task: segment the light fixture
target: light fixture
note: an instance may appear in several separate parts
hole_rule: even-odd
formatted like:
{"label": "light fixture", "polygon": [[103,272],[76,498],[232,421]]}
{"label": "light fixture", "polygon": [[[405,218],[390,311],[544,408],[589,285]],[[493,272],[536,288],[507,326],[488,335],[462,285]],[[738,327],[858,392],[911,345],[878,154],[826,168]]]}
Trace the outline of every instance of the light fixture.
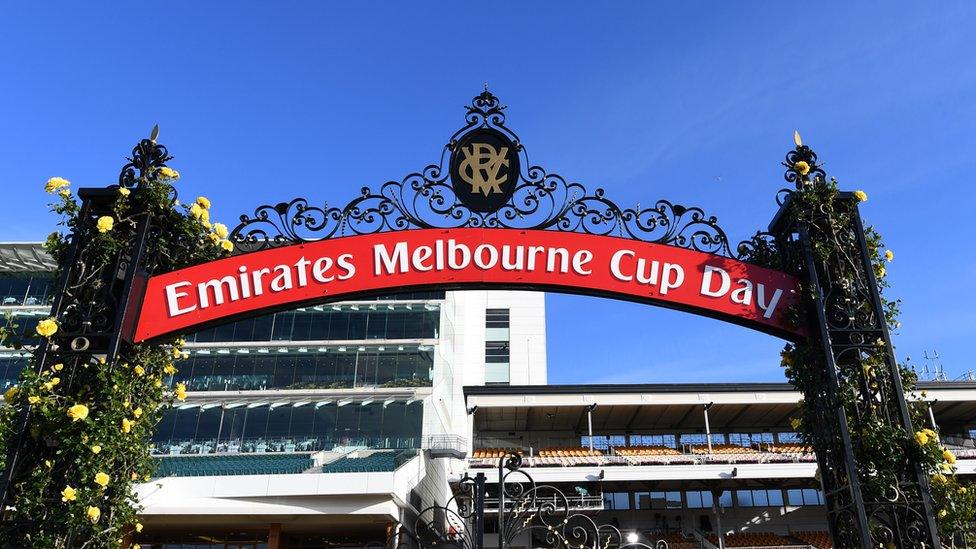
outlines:
{"label": "light fixture", "polygon": [[270,349],[266,348],[260,348],[256,350],[259,353],[268,353]]}
{"label": "light fixture", "polygon": [[332,305],[331,308],[334,311],[341,311],[341,307],[338,305]]}
{"label": "light fixture", "polygon": [[200,354],[209,355],[211,351],[208,349],[200,349],[196,351],[196,354]]}
{"label": "light fixture", "polygon": [[218,349],[217,352],[219,354],[229,354],[231,350],[227,349]]}
{"label": "light fixture", "polygon": [[367,350],[366,349],[364,346],[359,346],[358,349],[359,352],[363,352]]}
{"label": "light fixture", "polygon": [[626,538],[628,542],[632,544],[637,542],[638,540],[638,535],[634,532],[632,532],[627,534]]}
{"label": "light fixture", "polygon": [[355,305],[350,305],[350,309],[355,311],[359,311],[359,305],[357,305],[353,304]]}
{"label": "light fixture", "polygon": [[386,351],[384,346],[380,346],[376,349],[380,352]]}
{"label": "light fixture", "polygon": [[296,350],[300,353],[307,353],[308,351],[308,349],[304,347],[301,347]]}
{"label": "light fixture", "polygon": [[320,306],[315,306],[314,305],[313,310],[318,311],[320,312],[324,310],[324,307]]}
{"label": "light fixture", "polygon": [[347,347],[341,346],[337,348],[339,352],[345,352]]}
{"label": "light fixture", "polygon": [[323,353],[328,351],[328,348],[324,347],[319,347],[318,346],[317,351]]}
{"label": "light fixture", "polygon": [[286,353],[289,352],[289,348],[287,347],[282,347],[277,350],[282,353]]}
{"label": "light fixture", "polygon": [[239,348],[237,352],[241,354],[249,354],[251,350],[244,348],[241,349],[240,350]]}

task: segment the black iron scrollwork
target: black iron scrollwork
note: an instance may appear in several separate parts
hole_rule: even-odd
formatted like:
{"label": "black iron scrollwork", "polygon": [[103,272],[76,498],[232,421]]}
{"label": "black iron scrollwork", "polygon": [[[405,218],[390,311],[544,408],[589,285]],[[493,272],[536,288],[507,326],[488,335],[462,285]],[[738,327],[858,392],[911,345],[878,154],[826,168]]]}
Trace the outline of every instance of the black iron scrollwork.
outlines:
{"label": "black iron scrollwork", "polygon": [[127,157],[128,163],[123,166],[119,176],[119,186],[125,188],[133,188],[140,184],[140,180],[155,180],[161,168],[166,167],[165,163],[172,159],[166,147],[155,142],[158,134],[158,126],[154,126],[152,134],[149,138],[141,140],[133,149],[131,157]]}
{"label": "black iron scrollwork", "polygon": [[625,536],[616,526],[597,523],[591,515],[575,512],[568,497],[555,486],[538,485],[528,473],[522,469],[522,455],[513,452],[499,458],[497,467],[498,483],[494,488],[497,496],[491,509],[485,510],[486,478],[483,472],[474,478],[466,476],[458,483],[453,497],[444,505],[434,505],[423,509],[410,524],[401,524],[390,540],[371,547],[396,547],[414,549],[434,548],[484,549],[484,521],[487,516],[497,523],[497,540],[494,545],[502,549],[529,541],[532,547],[559,549],[668,549],[668,543],[662,539],[652,539],[642,542],[635,532]]}
{"label": "black iron scrollwork", "polygon": [[[738,247],[734,251],[716,218],[697,207],[687,207],[661,199],[649,207],[623,208],[607,197],[603,189],[589,190],[582,184],[569,182],[559,175],[547,172],[543,167],[530,164],[526,152],[519,139],[505,124],[504,108],[497,97],[485,90],[466,107],[465,126],[453,134],[437,162],[398,181],[386,182],[377,191],[365,186],[359,196],[343,206],[315,205],[304,198],[258,207],[252,215],[242,215],[230,237],[238,251],[249,252],[282,245],[339,237],[415,228],[450,228],[475,227],[552,230],[622,237],[647,242],[665,244],[738,258]],[[452,187],[448,167],[451,156],[464,136],[478,128],[490,128],[506,135],[517,146],[521,168],[512,197],[498,208],[488,212],[473,211],[462,203]]]}

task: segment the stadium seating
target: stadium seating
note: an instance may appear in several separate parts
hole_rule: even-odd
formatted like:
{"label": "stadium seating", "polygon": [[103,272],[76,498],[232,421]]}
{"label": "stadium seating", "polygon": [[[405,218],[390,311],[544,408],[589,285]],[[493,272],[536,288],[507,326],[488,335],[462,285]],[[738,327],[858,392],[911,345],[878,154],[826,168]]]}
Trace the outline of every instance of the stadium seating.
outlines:
{"label": "stadium seating", "polygon": [[657,546],[657,542],[662,541],[666,542],[668,549],[700,549],[701,544],[692,538],[687,537],[680,533],[655,533],[647,536],[649,540],[653,541],[652,546]]}
{"label": "stadium seating", "polygon": [[[787,546],[802,547],[802,545],[795,543],[784,537],[777,534],[769,533],[750,533],[736,533],[724,535],[725,547],[731,548],[736,547],[782,547]],[[710,533],[707,537],[712,544],[717,545],[718,543],[716,535]]]}
{"label": "stadium seating", "polygon": [[473,450],[472,455],[473,458],[483,458],[481,459],[493,458],[497,459],[508,455],[511,453],[515,453],[522,454],[522,450],[513,448],[484,448],[482,449],[477,449]]}
{"label": "stadium seating", "polygon": [[662,446],[639,446],[637,447],[618,447],[614,448],[615,454],[622,457],[628,464],[637,465],[676,464],[687,464],[694,463],[694,459],[690,456],[685,455],[673,448]]}
{"label": "stadium seating", "polygon": [[691,453],[700,455],[704,454],[721,455],[750,454],[758,454],[759,452],[752,448],[733,444],[713,444],[710,451],[708,445],[695,445],[690,448]]}
{"label": "stadium seating", "polygon": [[626,456],[650,456],[673,455],[681,455],[681,453],[674,448],[663,446],[638,446],[634,447],[619,447],[615,448],[615,452],[619,455]]}
{"label": "stadium seating", "polygon": [[380,472],[388,472],[393,471],[408,459],[416,454],[416,450],[384,451],[380,450],[361,457],[347,456],[322,466],[322,473]]}
{"label": "stadium seating", "polygon": [[833,549],[833,544],[828,532],[792,532],[791,536],[808,544],[817,549]]}
{"label": "stadium seating", "polygon": [[155,477],[184,476],[252,475],[269,474],[283,474],[300,473],[312,467],[313,463],[309,453],[296,453],[294,454],[241,454],[189,456],[168,456],[156,458],[157,466]]}

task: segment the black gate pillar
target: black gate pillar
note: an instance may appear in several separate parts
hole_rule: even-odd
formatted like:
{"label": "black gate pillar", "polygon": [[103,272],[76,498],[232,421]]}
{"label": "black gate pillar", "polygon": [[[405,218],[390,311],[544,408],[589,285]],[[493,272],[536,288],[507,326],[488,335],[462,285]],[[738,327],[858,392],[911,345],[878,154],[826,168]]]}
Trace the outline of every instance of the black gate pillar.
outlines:
{"label": "black gate pillar", "polygon": [[[885,458],[869,454],[870,440],[891,428],[914,432],[902,384],[901,370],[893,353],[884,303],[879,292],[876,272],[858,209],[859,193],[837,192],[817,164],[817,155],[797,139],[797,147],[786,156],[786,180],[796,183],[797,192],[789,192],[770,228],[787,268],[800,277],[804,285],[804,318],[808,331],[807,354],[789,367],[806,368],[803,390],[806,411],[803,419],[812,433],[834,546],[845,548],[941,548],[926,474],[908,448],[896,447]],[[874,459],[889,461],[876,469]]]}
{"label": "black gate pillar", "polygon": [[[129,188],[136,198],[142,178],[155,178],[157,170],[170,158],[165,148],[155,142],[155,127],[152,138],[140,141],[120,174],[118,186],[79,189],[78,196],[81,200],[77,224],[71,228],[71,242],[59,255],[59,274],[50,316],[58,322],[58,331],[41,342],[35,354],[34,369],[40,372],[62,362],[68,384],[78,383],[75,371],[95,361],[102,362],[110,369],[127,344],[123,336],[131,327],[141,289],[138,274],[150,241],[153,221],[150,211],[136,209],[130,214],[138,220],[134,232],[119,250],[107,250],[95,242],[98,219],[103,216],[112,216],[120,187]],[[0,509],[4,510],[1,537],[5,540],[15,539],[18,532],[29,531],[33,520],[28,509],[7,513],[7,506],[16,504],[14,495],[17,482],[35,466],[54,454],[58,442],[26,436],[31,414],[30,407],[25,407],[17,416],[0,481]],[[45,502],[60,504],[60,494],[56,493],[61,484],[51,483]],[[113,254],[105,261],[105,254]]]}

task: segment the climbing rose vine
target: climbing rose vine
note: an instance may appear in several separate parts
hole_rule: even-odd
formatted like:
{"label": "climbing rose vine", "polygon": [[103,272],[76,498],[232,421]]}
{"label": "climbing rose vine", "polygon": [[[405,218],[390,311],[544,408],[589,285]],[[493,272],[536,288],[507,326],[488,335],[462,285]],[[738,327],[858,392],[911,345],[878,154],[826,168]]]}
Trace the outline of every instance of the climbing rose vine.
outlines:
{"label": "climbing rose vine", "polygon": [[[62,319],[51,317],[38,322],[35,333],[21,339],[11,317],[0,330],[0,344],[33,353],[17,384],[3,394],[6,405],[0,408],[0,459],[5,460],[8,448],[18,440],[14,425],[25,408],[31,408],[23,446],[31,451],[21,453],[7,514],[9,527],[0,532],[0,546],[43,548],[119,548],[128,533],[142,531],[137,514],[140,508],[132,487],[153,477],[155,465],[150,455],[150,438],[166,406],[186,398],[186,387],[172,383],[178,361],[186,356],[179,337],[151,344],[123,345],[117,359],[107,363],[105,355],[57,353],[71,342],[59,338]],[[67,260],[72,236],[90,240],[83,272],[96,273],[110,267],[130,248],[139,222],[148,215],[153,230],[146,256],[156,274],[216,259],[233,251],[226,226],[210,222],[210,200],[201,196],[189,205],[180,205],[173,186],[180,173],[161,165],[141,174],[134,188],[116,188],[111,214],[98,217],[93,224],[80,219],[81,207],[65,178],[53,177],[43,187],[56,198],[50,209],[60,216],[64,230],[50,234],[44,248],[62,268]],[[53,350],[46,364],[38,364],[37,344],[45,338]],[[95,276],[85,284],[102,284]]]}

